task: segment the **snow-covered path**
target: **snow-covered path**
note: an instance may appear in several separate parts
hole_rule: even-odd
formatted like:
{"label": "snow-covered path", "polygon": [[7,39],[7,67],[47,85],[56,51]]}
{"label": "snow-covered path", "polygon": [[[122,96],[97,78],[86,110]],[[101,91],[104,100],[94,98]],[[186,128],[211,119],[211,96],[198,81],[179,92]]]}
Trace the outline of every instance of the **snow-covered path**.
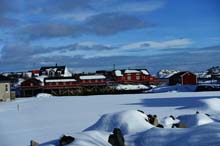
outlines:
{"label": "snow-covered path", "polygon": [[148,114],[157,114],[160,119],[170,115],[178,116],[188,114],[193,114],[198,110],[209,114],[216,119],[220,120],[220,113],[217,105],[218,105],[220,97],[220,92],[185,92],[181,93],[173,92],[168,93],[141,94],[119,95],[110,95],[88,96],[57,97],[26,98],[16,99],[15,101],[4,103],[0,103],[0,146],[27,146],[32,138],[33,139],[42,143],[59,138],[62,134],[77,133],[82,131],[96,122],[103,114],[117,112],[127,110],[134,110],[139,109]]}

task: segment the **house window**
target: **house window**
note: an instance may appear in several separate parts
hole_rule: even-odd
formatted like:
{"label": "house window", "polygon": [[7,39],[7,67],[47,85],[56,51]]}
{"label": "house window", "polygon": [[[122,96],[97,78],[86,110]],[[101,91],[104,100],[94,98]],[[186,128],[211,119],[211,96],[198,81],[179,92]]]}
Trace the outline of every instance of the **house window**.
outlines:
{"label": "house window", "polygon": [[9,91],[8,86],[8,84],[5,84],[5,91],[8,92]]}
{"label": "house window", "polygon": [[31,88],[33,85],[33,83],[30,83]]}
{"label": "house window", "polygon": [[61,76],[61,71],[57,71],[57,76]]}
{"label": "house window", "polygon": [[54,77],[55,75],[55,73],[52,69],[50,72],[49,70],[49,75],[50,77]]}
{"label": "house window", "polygon": [[137,75],[136,78],[136,80],[140,80],[140,75]]}
{"label": "house window", "polygon": [[129,74],[127,77],[127,80],[131,80],[131,76]]}

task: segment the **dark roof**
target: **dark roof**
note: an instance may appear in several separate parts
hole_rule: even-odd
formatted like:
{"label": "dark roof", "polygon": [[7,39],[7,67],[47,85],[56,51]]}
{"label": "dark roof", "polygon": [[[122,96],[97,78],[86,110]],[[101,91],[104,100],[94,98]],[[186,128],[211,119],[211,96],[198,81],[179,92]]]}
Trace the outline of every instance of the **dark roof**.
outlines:
{"label": "dark roof", "polygon": [[73,77],[46,77],[48,78],[44,78],[44,80],[48,80],[61,79],[76,79]]}
{"label": "dark roof", "polygon": [[170,78],[181,77],[183,74],[188,73],[195,75],[191,72],[187,71],[182,71],[177,73],[176,73],[171,76],[170,77]]}
{"label": "dark roof", "polygon": [[0,75],[0,82],[10,82],[10,78],[6,77],[2,75]]}
{"label": "dark roof", "polygon": [[147,70],[149,69],[143,68],[134,69],[136,68],[130,68],[128,69],[117,69],[113,70],[113,72],[117,70],[120,70],[122,74],[124,74],[126,70],[135,70],[141,72],[141,70],[144,70],[148,72],[150,76],[150,72]]}
{"label": "dark roof", "polygon": [[62,70],[65,69],[65,66],[44,66],[46,67],[41,67],[40,70],[44,70],[52,68],[54,68],[52,69],[57,68],[58,70]]}
{"label": "dark roof", "polygon": [[61,71],[62,74],[64,74],[65,68],[65,66],[47,66],[45,67],[41,67],[40,70],[40,74],[48,69],[57,69],[56,72],[59,71]]}
{"label": "dark roof", "polygon": [[26,83],[24,82],[28,82],[31,81],[29,82],[41,83],[41,81],[35,78],[29,78],[25,80],[20,84]]}

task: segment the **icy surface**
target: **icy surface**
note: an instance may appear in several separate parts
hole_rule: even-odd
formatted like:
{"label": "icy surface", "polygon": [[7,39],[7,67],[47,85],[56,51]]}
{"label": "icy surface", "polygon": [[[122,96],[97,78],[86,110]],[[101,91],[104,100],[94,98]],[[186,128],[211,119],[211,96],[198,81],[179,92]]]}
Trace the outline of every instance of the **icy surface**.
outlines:
{"label": "icy surface", "polygon": [[[70,146],[111,146],[107,141],[109,135],[114,127],[118,127],[122,129],[125,139],[126,146],[144,146],[148,145],[155,146],[187,145],[192,146],[196,145],[203,146],[220,146],[220,115],[219,108],[220,92],[169,92],[165,93],[118,95],[82,96],[65,97],[39,98],[21,98],[11,102],[0,102],[0,146],[28,146],[32,139],[44,145],[53,145],[57,146],[58,139],[64,134],[73,135],[77,139]],[[144,118],[146,114],[156,114],[160,123],[167,127],[162,129],[150,125]],[[172,124],[179,121],[173,121],[168,117],[172,115],[182,122],[184,122],[189,125],[189,128],[180,129],[178,128],[170,128]],[[136,111],[138,109],[144,111],[144,114]],[[46,97],[44,96],[41,93],[41,97]],[[199,110],[199,114],[195,113]]]}

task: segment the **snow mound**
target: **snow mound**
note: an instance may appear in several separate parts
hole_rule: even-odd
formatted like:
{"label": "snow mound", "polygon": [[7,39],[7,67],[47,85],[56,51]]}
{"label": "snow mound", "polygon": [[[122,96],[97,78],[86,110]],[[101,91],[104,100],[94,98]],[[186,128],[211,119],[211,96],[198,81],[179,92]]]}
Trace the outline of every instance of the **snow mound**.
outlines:
{"label": "snow mound", "polygon": [[154,88],[149,92],[155,93],[170,92],[192,92],[196,91],[197,86],[195,85],[176,85],[172,86],[162,86]]}
{"label": "snow mound", "polygon": [[36,95],[37,98],[48,97],[52,97],[53,95],[46,93],[40,93]]}
{"label": "snow mound", "polygon": [[87,132],[83,132],[76,135],[76,140],[72,143],[67,146],[111,146],[108,142],[108,138],[110,134],[110,133],[98,131],[89,131]]}
{"label": "snow mound", "polygon": [[219,146],[220,144],[220,137],[219,139],[220,131],[220,124],[218,123],[211,123],[213,124],[204,125],[192,128],[176,129],[169,129],[153,128],[147,131],[141,132],[143,133],[138,133],[134,135],[127,138],[127,142],[126,142],[128,146],[179,146]]}
{"label": "snow mound", "polygon": [[114,113],[106,114],[101,117],[95,124],[85,130],[85,131],[94,130],[104,131],[108,132],[112,132],[114,128],[120,128],[123,134],[126,134],[140,132],[151,128],[154,127],[154,126],[145,121],[146,115],[140,112],[133,110],[127,110],[129,111],[125,111]]}
{"label": "snow mound", "polygon": [[165,127],[163,128],[172,128],[172,125],[175,124],[179,123],[180,121],[181,120],[170,118],[172,117],[165,117],[161,120],[161,124]]}
{"label": "snow mound", "polygon": [[141,84],[137,85],[123,85],[121,84],[117,86],[116,89],[119,90],[144,90],[151,89],[149,87]]}
{"label": "snow mound", "polygon": [[220,99],[218,98],[211,98],[209,99],[205,99],[201,100],[205,105],[206,108],[212,111],[216,112],[220,112],[220,106],[219,108],[220,103]]}
{"label": "snow mound", "polygon": [[182,115],[176,118],[178,119],[182,122],[186,124],[188,128],[189,127],[193,127],[206,124],[214,122],[208,115],[201,113],[195,113],[197,114],[187,115]]}

